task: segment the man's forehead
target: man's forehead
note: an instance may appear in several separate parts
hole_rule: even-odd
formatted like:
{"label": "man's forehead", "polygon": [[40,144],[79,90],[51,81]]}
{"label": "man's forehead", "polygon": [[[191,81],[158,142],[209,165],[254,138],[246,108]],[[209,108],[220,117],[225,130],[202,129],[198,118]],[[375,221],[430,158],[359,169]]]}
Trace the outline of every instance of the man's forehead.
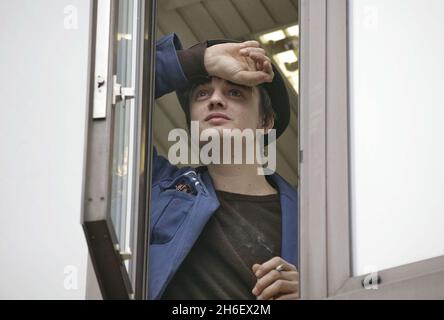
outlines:
{"label": "man's forehead", "polygon": [[235,83],[231,81],[214,76],[211,76],[202,81],[203,82],[198,83],[196,87],[204,85],[208,85],[214,81],[221,81],[230,85],[242,88],[245,90],[250,91],[252,91],[252,87]]}

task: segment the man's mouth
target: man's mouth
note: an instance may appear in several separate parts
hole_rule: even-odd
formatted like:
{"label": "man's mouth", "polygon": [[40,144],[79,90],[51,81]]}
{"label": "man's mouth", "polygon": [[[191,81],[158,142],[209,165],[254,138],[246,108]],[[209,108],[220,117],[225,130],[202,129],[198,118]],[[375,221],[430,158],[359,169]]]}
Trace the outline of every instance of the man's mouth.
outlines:
{"label": "man's mouth", "polygon": [[214,123],[215,122],[224,122],[227,120],[231,120],[228,116],[222,113],[210,113],[205,119],[205,121]]}

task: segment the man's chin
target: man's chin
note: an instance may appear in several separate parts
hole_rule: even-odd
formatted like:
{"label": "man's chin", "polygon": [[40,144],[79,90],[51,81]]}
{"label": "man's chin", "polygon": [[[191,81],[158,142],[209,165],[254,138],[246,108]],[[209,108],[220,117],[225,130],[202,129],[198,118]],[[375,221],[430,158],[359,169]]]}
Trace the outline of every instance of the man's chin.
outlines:
{"label": "man's chin", "polygon": [[229,126],[223,125],[209,125],[199,128],[201,129],[200,132],[202,133],[203,131],[208,129],[215,130],[222,136],[223,134],[223,130],[229,130],[231,132],[232,129],[233,131],[233,128]]}

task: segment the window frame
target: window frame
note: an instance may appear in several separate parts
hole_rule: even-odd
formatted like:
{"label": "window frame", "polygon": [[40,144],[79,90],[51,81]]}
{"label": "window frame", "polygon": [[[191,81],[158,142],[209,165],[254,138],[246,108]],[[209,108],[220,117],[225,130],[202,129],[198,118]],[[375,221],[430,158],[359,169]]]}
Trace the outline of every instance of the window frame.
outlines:
{"label": "window frame", "polygon": [[301,42],[301,88],[300,92],[301,110],[300,126],[301,134],[301,147],[304,156],[301,168],[301,291],[303,299],[444,299],[444,256],[437,257],[384,270],[378,272],[380,283],[377,290],[365,289],[363,283],[372,278],[376,280],[376,275],[353,276],[351,264],[352,259],[350,214],[349,139],[349,113],[348,0],[300,0]]}
{"label": "window frame", "polygon": [[325,0],[300,0],[299,8],[300,34],[300,80],[299,101],[300,115],[299,120],[300,136],[300,191],[300,282],[301,299],[321,298],[326,296],[327,284],[326,238],[325,229],[326,228],[325,209],[326,204],[325,193],[325,102],[326,95],[325,88],[325,44],[326,28],[325,23],[326,5]]}
{"label": "window frame", "polygon": [[[82,223],[88,246],[91,259],[103,299],[128,299],[131,292],[130,281],[123,262],[117,249],[118,245],[117,235],[113,226],[110,214],[111,172],[110,168],[112,159],[113,112],[111,103],[113,91],[110,85],[116,69],[116,55],[113,38],[116,33],[117,11],[118,3],[113,1],[109,2],[94,0],[90,2],[92,8],[90,53],[89,102],[87,125],[83,196],[82,201]],[[101,91],[96,90],[99,75],[105,83]]]}
{"label": "window frame", "polygon": [[[88,109],[82,199],[82,224],[86,237],[93,269],[88,269],[88,282],[93,281],[95,275],[103,299],[147,299],[148,295],[147,281],[148,277],[150,202],[152,150],[152,113],[154,101],[155,35],[155,20],[157,1],[137,0],[137,49],[132,58],[131,67],[134,71],[134,100],[131,106],[135,108],[135,116],[130,126],[130,135],[136,142],[134,163],[129,164],[137,170],[133,179],[129,179],[131,194],[128,199],[132,207],[134,219],[131,223],[133,251],[128,271],[119,243],[117,235],[111,219],[111,193],[114,122],[114,107],[113,103],[114,77],[117,71],[117,30],[119,2],[107,0],[91,0],[91,8]],[[98,292],[92,283],[88,283],[89,289],[95,298]],[[98,88],[98,75],[104,82],[100,91]],[[121,214],[128,215],[128,205]]]}

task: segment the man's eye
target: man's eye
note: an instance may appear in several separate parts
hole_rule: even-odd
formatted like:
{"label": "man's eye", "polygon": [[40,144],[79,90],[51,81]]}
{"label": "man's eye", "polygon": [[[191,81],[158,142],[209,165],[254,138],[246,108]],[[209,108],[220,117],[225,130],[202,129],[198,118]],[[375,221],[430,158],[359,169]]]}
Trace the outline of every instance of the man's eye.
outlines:
{"label": "man's eye", "polygon": [[196,98],[199,98],[204,97],[208,95],[208,91],[206,90],[199,90],[196,94]]}
{"label": "man's eye", "polygon": [[231,96],[238,97],[242,97],[242,93],[241,90],[235,89],[230,89],[229,93]]}

